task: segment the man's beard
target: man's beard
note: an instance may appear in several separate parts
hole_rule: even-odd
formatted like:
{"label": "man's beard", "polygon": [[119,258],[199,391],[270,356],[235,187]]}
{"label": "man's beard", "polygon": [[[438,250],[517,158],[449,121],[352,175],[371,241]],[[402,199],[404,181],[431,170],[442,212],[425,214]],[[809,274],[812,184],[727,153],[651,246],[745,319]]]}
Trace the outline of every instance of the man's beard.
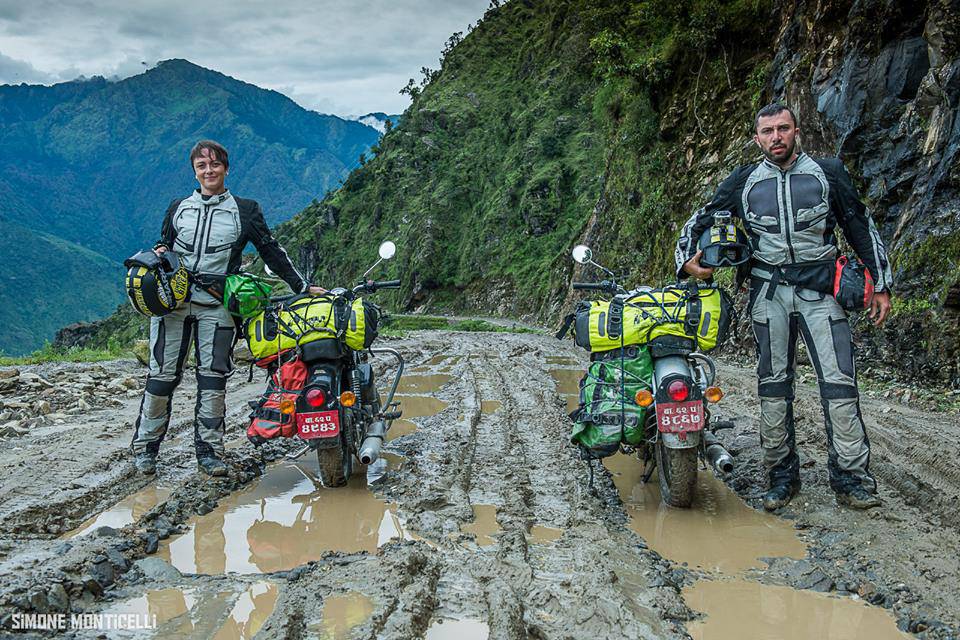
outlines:
{"label": "man's beard", "polygon": [[787,146],[779,159],[773,152],[766,149],[762,149],[763,154],[770,162],[777,164],[788,160],[793,157],[796,147],[796,138],[788,148]]}

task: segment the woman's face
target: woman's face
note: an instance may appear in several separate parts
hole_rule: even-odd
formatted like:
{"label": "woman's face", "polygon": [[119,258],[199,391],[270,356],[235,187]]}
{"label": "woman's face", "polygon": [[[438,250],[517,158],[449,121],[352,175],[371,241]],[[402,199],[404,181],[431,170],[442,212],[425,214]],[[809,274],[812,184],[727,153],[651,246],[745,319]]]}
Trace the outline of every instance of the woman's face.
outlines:
{"label": "woman's face", "polygon": [[200,154],[194,161],[193,165],[195,172],[196,178],[200,185],[201,194],[206,195],[217,195],[225,191],[224,184],[227,168],[217,157],[216,152],[209,149],[201,149]]}

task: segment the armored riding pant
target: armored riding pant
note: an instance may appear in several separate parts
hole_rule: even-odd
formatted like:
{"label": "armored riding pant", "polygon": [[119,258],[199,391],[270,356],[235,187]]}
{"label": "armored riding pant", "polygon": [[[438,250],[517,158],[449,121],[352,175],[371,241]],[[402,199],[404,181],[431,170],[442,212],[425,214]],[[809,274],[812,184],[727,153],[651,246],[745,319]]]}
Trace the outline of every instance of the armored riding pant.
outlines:
{"label": "armored riding pant", "polygon": [[828,448],[828,468],[831,486],[835,492],[846,492],[858,484],[869,491],[876,492],[876,482],[869,472],[870,448],[860,410],[850,326],[843,310],[832,296],[784,283],[777,283],[771,293],[771,282],[753,276],[751,280],[751,312],[758,356],[757,368],[761,409],[760,432],[765,464],[769,473],[771,486],[799,479],[799,458],[795,448],[794,399],[794,377],[798,334],[802,336],[816,371],[824,416]]}
{"label": "armored riding pant", "polygon": [[174,391],[181,381],[184,366],[192,341],[196,360],[197,398],[195,408],[194,441],[197,458],[222,457],[223,451],[226,382],[233,369],[232,352],[237,333],[233,318],[222,305],[210,306],[189,303],[165,316],[151,318],[150,335],[150,369],[132,443],[135,453],[145,452],[156,455],[169,425]]}

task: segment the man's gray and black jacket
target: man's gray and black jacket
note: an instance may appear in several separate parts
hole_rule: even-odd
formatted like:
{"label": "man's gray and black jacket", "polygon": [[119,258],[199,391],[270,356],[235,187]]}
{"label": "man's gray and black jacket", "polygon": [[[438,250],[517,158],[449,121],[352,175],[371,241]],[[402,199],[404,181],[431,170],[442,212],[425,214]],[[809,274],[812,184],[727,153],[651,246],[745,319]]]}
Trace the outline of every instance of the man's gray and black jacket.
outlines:
{"label": "man's gray and black jacket", "polygon": [[713,223],[713,214],[726,210],[743,221],[751,243],[753,275],[757,276],[759,271],[810,289],[832,294],[833,265],[838,253],[835,231],[838,225],[875,280],[875,291],[887,291],[892,284],[892,275],[886,250],[876,227],[864,204],[860,201],[842,161],[836,158],[813,158],[801,152],[794,164],[784,171],[768,160],[739,167],[719,187],[711,201],[692,216],[683,227],[676,249],[676,265],[678,278],[688,277],[682,266],[695,255],[700,237]]}
{"label": "man's gray and black jacket", "polygon": [[161,228],[161,238],[156,246],[164,246],[179,253],[182,262],[195,279],[191,294],[191,301],[200,304],[214,305],[221,302],[207,291],[211,284],[222,293],[222,283],[224,276],[240,271],[243,250],[248,242],[252,242],[266,265],[288,284],[294,292],[301,293],[308,289],[309,283],[295,267],[286,252],[272,235],[266,223],[260,206],[256,201],[234,197],[229,191],[213,196],[204,196],[197,190],[187,198],[174,200],[168,208]]}

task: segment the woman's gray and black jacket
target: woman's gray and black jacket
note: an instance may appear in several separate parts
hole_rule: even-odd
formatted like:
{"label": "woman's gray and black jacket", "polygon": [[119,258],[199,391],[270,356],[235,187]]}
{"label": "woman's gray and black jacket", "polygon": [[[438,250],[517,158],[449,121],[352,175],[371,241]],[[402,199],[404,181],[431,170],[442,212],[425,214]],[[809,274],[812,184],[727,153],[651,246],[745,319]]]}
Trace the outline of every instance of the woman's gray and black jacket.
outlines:
{"label": "woman's gray and black jacket", "polygon": [[168,208],[161,228],[161,238],[156,246],[164,246],[177,252],[186,268],[195,277],[190,300],[195,303],[213,305],[221,302],[207,291],[211,283],[221,283],[225,275],[239,272],[243,250],[248,242],[252,242],[266,265],[288,284],[294,292],[301,293],[308,289],[309,283],[295,267],[286,252],[272,235],[266,223],[260,206],[256,201],[234,197],[229,191],[213,196],[204,196],[197,190],[187,198],[174,200]]}
{"label": "woman's gray and black jacket", "polygon": [[[827,282],[815,273],[833,265],[838,253],[835,231],[838,225],[875,280],[876,292],[888,291],[892,284],[892,275],[887,253],[879,233],[865,206],[860,200],[842,161],[837,158],[813,158],[801,152],[794,164],[784,171],[768,160],[739,167],[722,183],[709,203],[694,214],[683,227],[676,248],[676,271],[678,278],[687,278],[682,266],[695,255],[700,237],[713,223],[713,214],[726,210],[743,221],[751,243],[754,274],[758,268],[776,277],[799,280],[798,284],[810,283],[811,279],[832,290],[832,278]],[[824,291],[821,287],[807,286],[812,289]]]}

